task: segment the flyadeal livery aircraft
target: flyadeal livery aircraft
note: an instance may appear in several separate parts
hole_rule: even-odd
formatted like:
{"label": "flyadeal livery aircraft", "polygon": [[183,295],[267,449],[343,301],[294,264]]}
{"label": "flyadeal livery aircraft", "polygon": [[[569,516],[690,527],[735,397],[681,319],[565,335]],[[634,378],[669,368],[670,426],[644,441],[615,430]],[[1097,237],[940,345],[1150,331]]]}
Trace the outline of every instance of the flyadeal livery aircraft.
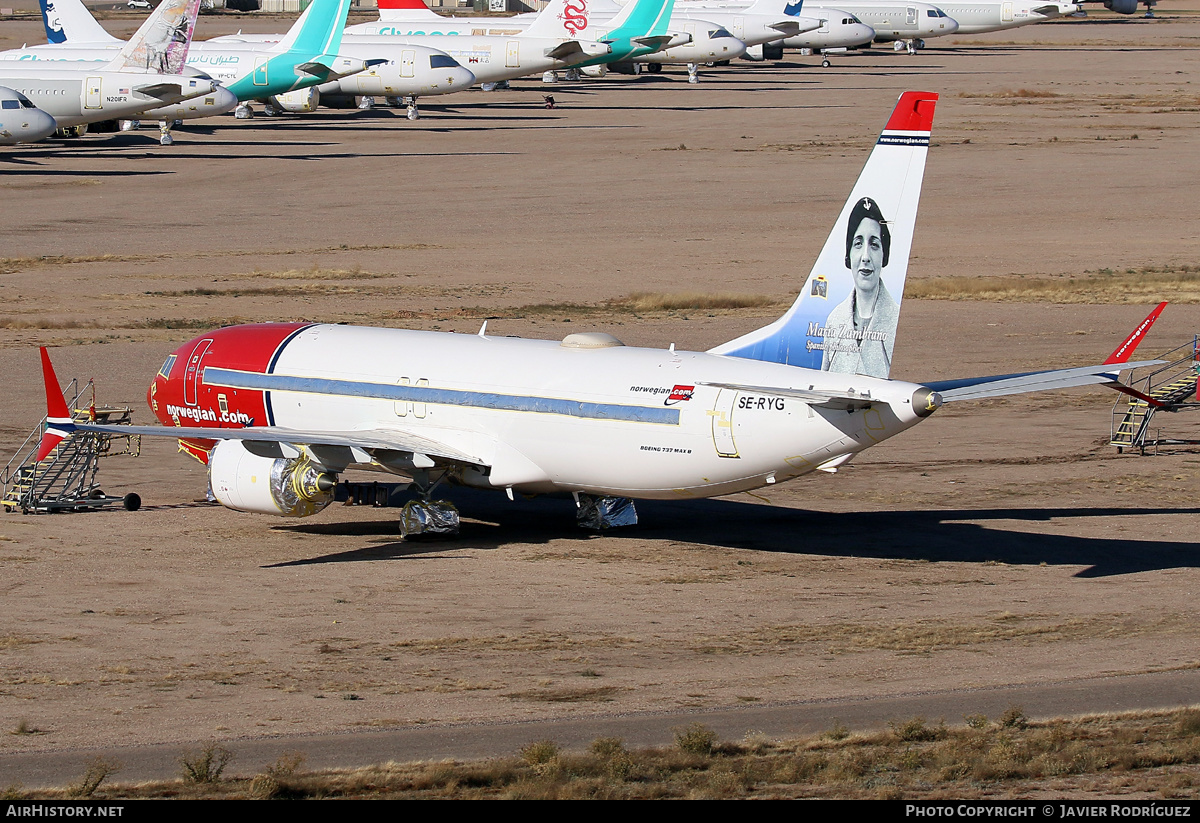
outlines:
{"label": "flyadeal livery aircraft", "polygon": [[637,522],[630,500],[706,497],[750,490],[842,465],[858,453],[915,425],[949,402],[1092,384],[1115,385],[1120,371],[1160,361],[1127,362],[1159,309],[1102,365],[921,384],[888,378],[937,94],[906,91],[893,111],[795,303],[781,319],[707,352],[627,347],[605,333],[578,333],[559,341],[489,336],[484,325],[477,335],[303,323],[232,325],[200,336],[171,353],[148,390],[148,401],[163,428],[72,423],[45,349],[42,354],[49,414],[39,459],[76,430],[173,437],[208,465],[212,493],[223,505],[239,510],[289,516],[308,516],[329,505],[339,473],[353,467],[411,476],[419,498],[405,506],[401,532],[457,529],[457,512],[430,497],[441,480],[509,493],[574,494],[582,522],[603,526]]}
{"label": "flyadeal livery aircraft", "polygon": [[[351,0],[314,0],[282,39],[271,45],[251,43],[195,42],[187,54],[186,66],[218,81],[242,103],[239,113],[248,113],[247,100],[278,101],[280,109],[305,110],[316,106],[306,104],[306,91],[320,84],[358,73],[377,63],[387,63],[383,60],[366,60],[338,53]],[[25,61],[29,63],[48,64],[57,61],[95,61],[111,59],[112,51],[125,45],[101,27],[80,0],[40,0],[49,44],[0,53],[0,61]]]}

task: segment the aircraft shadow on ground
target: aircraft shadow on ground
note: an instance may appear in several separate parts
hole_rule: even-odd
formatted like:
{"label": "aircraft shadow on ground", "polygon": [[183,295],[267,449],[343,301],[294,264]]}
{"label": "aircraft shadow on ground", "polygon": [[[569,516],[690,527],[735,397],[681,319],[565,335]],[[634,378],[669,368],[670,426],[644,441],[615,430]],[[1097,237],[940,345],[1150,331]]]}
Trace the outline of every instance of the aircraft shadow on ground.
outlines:
{"label": "aircraft shadow on ground", "polygon": [[[638,501],[639,525],[602,533],[605,538],[684,542],[723,548],[821,556],[1020,565],[1048,564],[1085,567],[1074,576],[1088,578],[1197,566],[1194,542],[1062,535],[1016,530],[1014,524],[1094,518],[1140,517],[1147,532],[1160,527],[1164,516],[1200,514],[1200,509],[1102,507],[958,509],[831,513],[726,499],[686,501]],[[453,500],[464,516],[459,538],[426,537],[411,541],[390,540],[352,551],[316,556],[284,565],[411,558],[464,550],[496,549],[516,544],[544,544],[554,540],[591,540],[600,535],[579,531],[574,524],[574,505],[569,498],[506,499],[503,495],[453,488],[438,496]],[[366,522],[314,522],[274,527],[281,530],[314,535],[353,535],[391,537],[397,534],[398,509],[389,509],[396,517]]]}

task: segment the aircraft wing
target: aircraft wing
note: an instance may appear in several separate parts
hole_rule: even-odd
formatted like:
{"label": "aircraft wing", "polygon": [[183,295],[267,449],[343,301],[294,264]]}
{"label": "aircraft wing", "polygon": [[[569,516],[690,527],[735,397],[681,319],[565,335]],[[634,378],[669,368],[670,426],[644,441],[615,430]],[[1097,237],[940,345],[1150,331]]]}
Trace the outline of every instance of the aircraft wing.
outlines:
{"label": "aircraft wing", "polygon": [[700,384],[755,394],[771,395],[794,398],[815,407],[843,410],[854,410],[869,407],[875,402],[868,393],[859,393],[852,390],[841,392],[822,390],[759,386],[743,384],[708,382]]}
{"label": "aircraft wing", "polygon": [[255,427],[233,428],[107,425],[82,423],[74,425],[76,430],[99,432],[110,434],[168,437],[191,440],[242,440],[250,451],[256,451],[255,444],[277,444],[298,446],[322,446],[366,450],[382,450],[425,455],[433,460],[472,465],[486,465],[485,461],[430,438],[397,429],[366,431],[308,431],[274,427]]}
{"label": "aircraft wing", "polygon": [[1121,369],[1134,369],[1166,362],[1161,360],[1150,360],[1026,373],[990,376],[944,381],[923,382],[922,385],[939,393],[944,402],[972,400],[1038,391],[1054,390],[1087,385],[1108,385],[1117,383]]}
{"label": "aircraft wing", "polygon": [[1049,4],[1032,8],[1029,10],[1033,13],[1044,15],[1053,15],[1058,16],[1061,12],[1061,6],[1057,4]]}

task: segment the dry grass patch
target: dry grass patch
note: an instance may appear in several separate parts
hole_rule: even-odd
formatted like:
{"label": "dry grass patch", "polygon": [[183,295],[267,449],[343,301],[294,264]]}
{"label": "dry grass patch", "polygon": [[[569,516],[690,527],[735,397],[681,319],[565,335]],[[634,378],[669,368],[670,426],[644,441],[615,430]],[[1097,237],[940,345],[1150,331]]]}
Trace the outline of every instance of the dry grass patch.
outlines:
{"label": "dry grass patch", "polygon": [[1071,276],[1050,277],[1017,275],[1004,277],[951,277],[910,280],[906,283],[905,296],[920,299],[947,300],[977,300],[1001,302],[1050,302],[1068,304],[1151,304],[1165,300],[1188,304],[1200,303],[1200,265],[1181,265],[1169,267],[1145,267],[1118,272],[1108,269]]}
{"label": "dry grass patch", "polygon": [[1015,90],[1006,90],[984,93],[978,93],[960,92],[958,97],[968,99],[1002,99],[1025,100],[1035,100],[1057,98],[1062,97],[1057,93],[1048,90],[1023,88]]}
{"label": "dry grass patch", "polygon": [[[695,724],[678,729],[675,748],[628,749],[619,738],[599,738],[583,753],[566,752],[552,739],[524,745],[518,755],[475,762],[389,763],[352,770],[302,771],[300,756],[285,756],[252,778],[175,781],[97,787],[92,797],[117,798],[497,798],[530,799],[801,798],[972,799],[1069,797],[1097,800],[1136,793],[1167,798],[1200,797],[1200,708],[1030,722],[1016,706],[996,720],[970,714],[967,725],[932,724],[921,718],[894,719],[887,730],[864,734],[823,735],[777,742],[756,735],[741,742],[720,742],[709,729]],[[67,796],[65,788],[22,792],[23,799],[52,799]]]}

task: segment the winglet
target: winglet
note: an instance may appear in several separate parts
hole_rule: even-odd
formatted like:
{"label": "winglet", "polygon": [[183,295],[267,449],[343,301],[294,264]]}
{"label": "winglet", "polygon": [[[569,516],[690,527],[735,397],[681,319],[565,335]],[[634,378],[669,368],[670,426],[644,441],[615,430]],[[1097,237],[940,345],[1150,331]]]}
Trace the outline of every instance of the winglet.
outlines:
{"label": "winglet", "polygon": [[1103,363],[1105,365],[1123,363],[1127,362],[1158,317],[1166,306],[1168,302],[1164,301],[1157,306],[1142,322],[1117,348]]}
{"label": "winglet", "polygon": [[46,348],[42,346],[40,350],[45,388],[47,409],[46,427],[39,444],[35,459],[39,463],[60,443],[74,432],[75,427],[61,390]]}

